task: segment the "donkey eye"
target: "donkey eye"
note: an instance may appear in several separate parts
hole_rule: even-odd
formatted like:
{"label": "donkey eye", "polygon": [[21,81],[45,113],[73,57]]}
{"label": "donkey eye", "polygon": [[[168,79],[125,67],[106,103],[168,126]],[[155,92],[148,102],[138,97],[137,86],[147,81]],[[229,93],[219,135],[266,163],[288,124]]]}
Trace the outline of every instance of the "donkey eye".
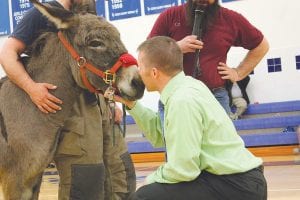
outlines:
{"label": "donkey eye", "polygon": [[89,45],[89,46],[94,47],[100,47],[105,45],[101,42],[96,40],[94,40],[90,42]]}

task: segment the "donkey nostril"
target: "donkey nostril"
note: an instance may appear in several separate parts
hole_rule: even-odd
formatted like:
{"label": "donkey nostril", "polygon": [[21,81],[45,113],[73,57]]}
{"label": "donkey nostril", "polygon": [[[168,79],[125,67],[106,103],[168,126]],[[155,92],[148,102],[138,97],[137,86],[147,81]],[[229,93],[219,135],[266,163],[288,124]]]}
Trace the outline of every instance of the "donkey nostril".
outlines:
{"label": "donkey nostril", "polygon": [[140,89],[144,88],[144,83],[139,79],[133,79],[131,82],[132,86],[135,88],[139,88]]}
{"label": "donkey nostril", "polygon": [[137,87],[138,85],[137,80],[136,79],[132,79],[131,84],[133,87]]}

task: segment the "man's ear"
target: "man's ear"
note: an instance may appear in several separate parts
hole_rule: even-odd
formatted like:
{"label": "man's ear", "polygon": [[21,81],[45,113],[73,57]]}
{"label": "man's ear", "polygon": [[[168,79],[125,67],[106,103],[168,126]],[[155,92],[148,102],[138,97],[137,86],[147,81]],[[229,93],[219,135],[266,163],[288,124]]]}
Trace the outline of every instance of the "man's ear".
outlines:
{"label": "man's ear", "polygon": [[156,67],[152,67],[154,68],[151,68],[151,76],[156,79],[159,77],[159,71]]}

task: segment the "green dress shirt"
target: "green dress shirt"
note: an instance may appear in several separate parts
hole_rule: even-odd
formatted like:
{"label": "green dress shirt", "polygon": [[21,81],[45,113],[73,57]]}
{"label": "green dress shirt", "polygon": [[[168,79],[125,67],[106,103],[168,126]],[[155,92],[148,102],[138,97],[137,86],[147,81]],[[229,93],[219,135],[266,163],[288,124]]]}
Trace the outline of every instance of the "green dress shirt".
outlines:
{"label": "green dress shirt", "polygon": [[198,177],[202,170],[218,175],[230,174],[244,172],[257,167],[262,164],[262,160],[256,157],[249,151],[245,148],[243,140],[237,133],[233,124],[222,107],[207,87],[201,82],[180,72],[170,80],[162,91],[160,99],[164,105],[164,134],[162,134],[162,126],[159,118],[159,114],[143,106],[138,102],[129,112],[154,147],[163,147],[165,145],[168,161],[147,177],[147,183],[151,183],[155,182],[162,183],[175,183],[194,180]]}

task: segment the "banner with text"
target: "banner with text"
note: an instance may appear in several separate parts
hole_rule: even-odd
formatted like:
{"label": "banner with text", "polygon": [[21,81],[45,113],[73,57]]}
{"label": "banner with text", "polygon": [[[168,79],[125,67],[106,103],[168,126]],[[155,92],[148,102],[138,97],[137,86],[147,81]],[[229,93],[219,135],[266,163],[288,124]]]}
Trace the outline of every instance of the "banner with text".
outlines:
{"label": "banner with text", "polygon": [[9,13],[8,0],[2,0],[0,3],[0,11],[1,15],[0,20],[0,36],[2,35],[6,35],[10,34],[10,26]]}
{"label": "banner with text", "polygon": [[21,21],[23,17],[29,9],[33,6],[30,2],[29,0],[11,0],[12,12],[12,13],[13,28]]}
{"label": "banner with text", "polygon": [[120,19],[124,19],[134,17],[141,16],[141,7],[140,0],[109,0],[108,4],[109,8],[109,18],[111,21]]}
{"label": "banner with text", "polygon": [[147,15],[156,14],[161,12],[167,8],[178,5],[178,0],[144,0],[144,6],[145,14]]}
{"label": "banner with text", "polygon": [[[29,9],[34,6],[30,3],[30,1],[28,0],[11,0],[12,9],[13,27],[14,28],[20,21]],[[104,1],[106,0],[96,0],[96,6],[97,12],[99,16],[105,17],[105,6]],[[55,0],[39,0],[40,2],[45,3],[50,2]],[[2,7],[2,5],[0,9],[4,8]],[[7,7],[7,11],[8,13],[8,9]],[[3,13],[2,11],[1,13]]]}

